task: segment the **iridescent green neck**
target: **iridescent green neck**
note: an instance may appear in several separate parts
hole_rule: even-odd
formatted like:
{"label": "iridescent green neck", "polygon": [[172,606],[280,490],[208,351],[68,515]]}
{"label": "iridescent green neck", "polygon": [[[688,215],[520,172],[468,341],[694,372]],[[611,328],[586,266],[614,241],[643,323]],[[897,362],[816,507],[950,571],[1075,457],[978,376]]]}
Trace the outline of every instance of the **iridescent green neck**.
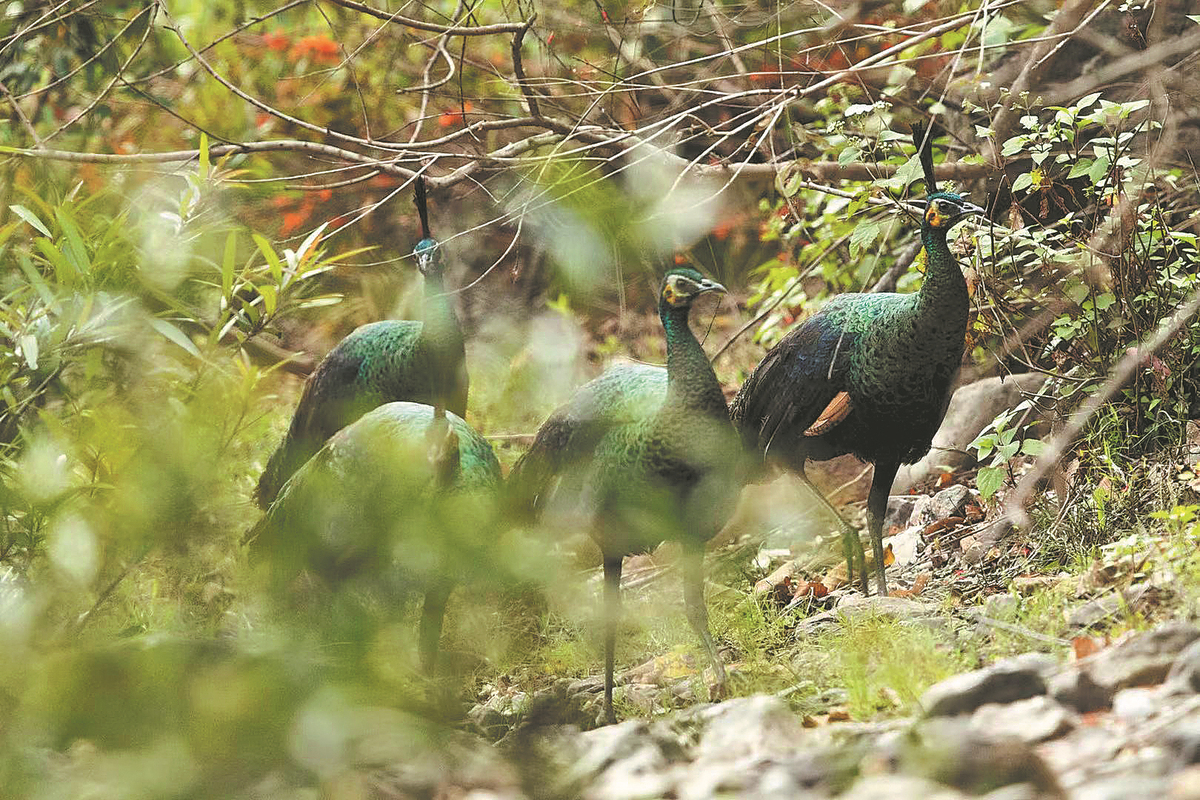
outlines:
{"label": "iridescent green neck", "polygon": [[919,304],[933,313],[957,311],[961,307],[964,319],[969,300],[965,278],[947,243],[947,228],[936,228],[926,223],[921,227],[921,236],[926,254],[926,270],[920,293]]}
{"label": "iridescent green neck", "polygon": [[681,407],[700,411],[727,418],[728,411],[720,385],[706,355],[689,326],[688,319],[690,308],[686,306],[673,306],[663,301],[659,303],[659,313],[666,333],[668,386],[667,399],[664,408]]}

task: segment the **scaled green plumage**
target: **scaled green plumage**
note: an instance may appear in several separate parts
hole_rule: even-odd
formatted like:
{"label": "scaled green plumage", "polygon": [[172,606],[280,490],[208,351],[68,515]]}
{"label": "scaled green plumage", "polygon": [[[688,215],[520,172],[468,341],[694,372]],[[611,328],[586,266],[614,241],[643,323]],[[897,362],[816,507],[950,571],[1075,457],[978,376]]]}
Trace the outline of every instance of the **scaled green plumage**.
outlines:
{"label": "scaled green plumage", "polygon": [[[846,294],[837,297],[786,336],[758,365],[732,403],[731,416],[749,449],[761,459],[782,463],[803,479],[806,459],[825,460],[849,452],[876,466],[868,503],[869,528],[876,557],[877,589],[886,595],[882,558],[882,521],[890,488],[900,463],[912,463],[927,453],[947,408],[954,377],[962,359],[969,304],[966,282],[946,242],[946,231],[958,220],[983,210],[950,193],[933,193],[924,202],[926,209],[921,234],[927,257],[926,276],[919,292],[912,294]],[[863,592],[867,591],[862,548],[856,532],[842,521],[844,541],[852,571],[857,560]],[[813,427],[842,393],[849,395],[849,412],[844,417]]]}
{"label": "scaled green plumage", "polygon": [[384,321],[363,325],[346,337],[322,360],[307,381],[285,438],[269,459],[256,488],[255,499],[259,506],[266,509],[290,475],[311,457],[331,435],[372,408],[389,401],[410,401],[442,406],[461,417],[465,415],[469,383],[466,369],[464,340],[451,300],[443,285],[444,266],[441,246],[426,235],[413,250],[425,281],[424,321]]}
{"label": "scaled green plumage", "polygon": [[602,551],[606,581],[605,711],[611,722],[615,635],[622,557],[651,548],[666,538],[683,543],[683,578],[688,619],[704,646],[716,674],[718,687],[724,686],[725,673],[709,632],[704,601],[702,563],[704,546],[731,517],[743,481],[740,450],[720,385],[704,352],[688,326],[688,312],[697,295],[724,289],[690,269],[668,271],[660,295],[659,309],[667,340],[667,368],[619,366],[579,389],[540,429],[533,445],[514,468],[509,487],[517,499],[535,510],[561,505],[587,515],[590,533]]}
{"label": "scaled green plumage", "polygon": [[278,497],[246,537],[255,561],[265,561],[283,586],[304,570],[333,583],[361,574],[394,576],[409,588],[426,592],[420,637],[422,662],[431,670],[447,596],[469,560],[484,561],[496,538],[494,504],[502,473],[490,444],[454,413],[445,413],[452,451],[447,455],[430,434],[441,430],[431,406],[407,402],[394,402],[376,407],[336,434],[286,482]]}

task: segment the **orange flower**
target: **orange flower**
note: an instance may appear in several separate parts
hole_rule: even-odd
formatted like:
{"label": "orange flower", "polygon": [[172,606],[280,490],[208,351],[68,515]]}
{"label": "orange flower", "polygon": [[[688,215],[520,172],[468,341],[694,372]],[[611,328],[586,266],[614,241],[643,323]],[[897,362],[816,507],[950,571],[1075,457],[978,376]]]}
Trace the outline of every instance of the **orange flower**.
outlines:
{"label": "orange flower", "polygon": [[439,116],[438,120],[440,127],[448,127],[465,121],[465,114],[473,110],[473,104],[469,101],[465,101],[462,105],[460,109],[452,112],[444,112]]}
{"label": "orange flower", "polygon": [[318,199],[322,201],[329,201],[332,197],[332,189],[321,189],[317,194]]}
{"label": "orange flower", "polygon": [[292,49],[292,59],[299,59],[307,56],[318,62],[335,63],[340,59],[338,43],[325,36],[309,36],[299,40]]}
{"label": "orange flower", "polygon": [[281,32],[276,31],[262,35],[262,42],[269,50],[282,52],[288,48],[290,41],[287,35]]}
{"label": "orange flower", "polygon": [[280,236],[287,236],[299,229],[305,222],[307,217],[307,213],[300,211],[294,211],[283,214],[283,221],[280,230]]}

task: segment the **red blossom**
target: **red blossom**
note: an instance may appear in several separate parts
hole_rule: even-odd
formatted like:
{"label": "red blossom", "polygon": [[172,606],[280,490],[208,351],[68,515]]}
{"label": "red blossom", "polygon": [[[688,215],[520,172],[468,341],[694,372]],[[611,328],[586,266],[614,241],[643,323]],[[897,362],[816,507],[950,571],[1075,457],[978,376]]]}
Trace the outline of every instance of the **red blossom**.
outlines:
{"label": "red blossom", "polygon": [[281,52],[287,49],[290,43],[289,37],[284,33],[276,31],[264,34],[262,37],[262,42],[269,50]]}
{"label": "red blossom", "polygon": [[309,36],[298,40],[292,50],[293,59],[299,59],[307,56],[318,62],[332,63],[339,61],[339,46],[335,41],[325,36]]}

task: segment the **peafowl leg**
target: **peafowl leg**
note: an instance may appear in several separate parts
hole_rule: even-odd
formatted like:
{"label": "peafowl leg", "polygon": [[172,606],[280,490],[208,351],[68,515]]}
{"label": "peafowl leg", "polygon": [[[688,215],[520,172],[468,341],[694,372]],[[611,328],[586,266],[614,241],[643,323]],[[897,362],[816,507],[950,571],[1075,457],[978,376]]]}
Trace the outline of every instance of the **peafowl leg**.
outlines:
{"label": "peafowl leg", "polygon": [[708,626],[708,618],[704,595],[704,579],[703,566],[704,548],[702,543],[685,542],[682,557],[683,581],[686,611],[689,622],[700,639],[710,660],[715,675],[714,699],[722,697],[726,689],[726,672],[716,648]]}
{"label": "peafowl leg", "polygon": [[606,556],[604,560],[604,617],[605,676],[604,691],[604,710],[606,722],[611,724],[616,722],[613,706],[614,669],[616,630],[621,608],[620,585],[623,556],[610,557]]}
{"label": "peafowl leg", "polygon": [[898,462],[876,462],[867,504],[868,524],[875,558],[877,590],[880,596],[887,597],[888,591],[886,585],[882,529],[884,518],[886,514],[890,491],[899,466]]}
{"label": "peafowl leg", "polygon": [[836,520],[840,528],[843,554],[847,564],[847,581],[853,584],[857,564],[861,592],[865,595],[869,595],[869,587],[865,564],[865,554],[858,531],[844,519],[840,513],[824,495],[807,477],[802,466],[792,471]]}
{"label": "peafowl leg", "polygon": [[440,581],[432,584],[426,591],[418,633],[418,641],[419,655],[423,671],[429,676],[435,673],[437,653],[447,602],[454,584],[447,581]]}

